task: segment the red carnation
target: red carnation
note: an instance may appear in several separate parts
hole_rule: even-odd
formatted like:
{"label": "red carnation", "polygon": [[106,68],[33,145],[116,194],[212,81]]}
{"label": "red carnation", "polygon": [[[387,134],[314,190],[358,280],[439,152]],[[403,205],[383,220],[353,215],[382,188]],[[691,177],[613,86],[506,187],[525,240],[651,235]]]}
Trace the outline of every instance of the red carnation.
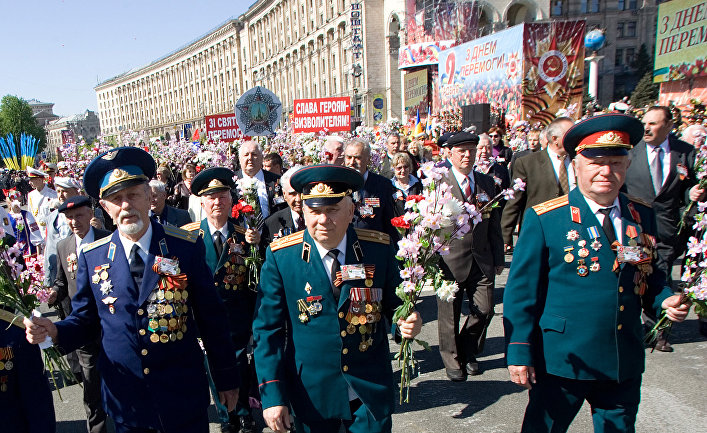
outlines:
{"label": "red carnation", "polygon": [[425,197],[421,195],[408,195],[406,201],[414,201],[417,203],[418,203],[423,200],[424,200]]}
{"label": "red carnation", "polygon": [[253,207],[250,205],[244,205],[241,210],[244,213],[252,213],[253,211]]}
{"label": "red carnation", "polygon": [[410,228],[410,224],[406,221],[405,220],[403,216],[399,216],[392,219],[391,218],[391,223],[394,227],[399,228],[408,229]]}

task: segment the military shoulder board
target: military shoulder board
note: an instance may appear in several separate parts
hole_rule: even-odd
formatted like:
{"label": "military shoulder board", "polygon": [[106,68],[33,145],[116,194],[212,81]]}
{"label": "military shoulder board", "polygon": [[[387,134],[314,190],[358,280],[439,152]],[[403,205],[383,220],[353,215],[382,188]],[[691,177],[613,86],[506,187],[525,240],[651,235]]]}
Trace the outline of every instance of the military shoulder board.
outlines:
{"label": "military shoulder board", "polygon": [[536,214],[540,215],[568,204],[568,195],[563,195],[565,196],[558,197],[554,199],[539,204],[532,207]]}
{"label": "military shoulder board", "polygon": [[82,251],[85,252],[89,251],[95,248],[105,244],[111,241],[112,236],[107,236],[105,237],[83,246]]}
{"label": "military shoulder board", "polygon": [[652,208],[652,204],[641,199],[633,196],[627,196],[627,197],[630,201],[641,205],[650,208]]}
{"label": "military shoulder board", "polygon": [[200,222],[192,222],[179,227],[183,230],[190,231],[188,232],[194,231],[199,229],[201,224]]}
{"label": "military shoulder board", "polygon": [[271,251],[276,251],[280,249],[299,244],[303,242],[304,231],[299,231],[293,234],[285,236],[273,241],[270,245]]}
{"label": "military shoulder board", "polygon": [[179,239],[185,240],[192,243],[196,242],[198,236],[192,232],[179,228],[172,226],[163,226],[164,230],[166,234]]}
{"label": "military shoulder board", "polygon": [[355,230],[357,235],[360,240],[380,243],[383,244],[390,244],[390,237],[388,234],[375,230],[356,228]]}

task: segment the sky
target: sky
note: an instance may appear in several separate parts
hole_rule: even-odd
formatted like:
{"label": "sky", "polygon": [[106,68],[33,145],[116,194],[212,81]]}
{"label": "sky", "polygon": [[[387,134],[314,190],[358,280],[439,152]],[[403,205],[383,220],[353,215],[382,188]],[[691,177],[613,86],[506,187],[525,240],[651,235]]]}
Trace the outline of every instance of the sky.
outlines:
{"label": "sky", "polygon": [[97,84],[131,69],[143,66],[202,36],[232,17],[239,17],[255,0],[56,0],[23,1],[19,0],[0,0],[0,13],[3,18],[0,28],[0,50],[3,60],[0,70],[0,97],[9,94],[23,98],[55,103],[54,114],[65,116],[97,109],[96,93],[93,89]]}

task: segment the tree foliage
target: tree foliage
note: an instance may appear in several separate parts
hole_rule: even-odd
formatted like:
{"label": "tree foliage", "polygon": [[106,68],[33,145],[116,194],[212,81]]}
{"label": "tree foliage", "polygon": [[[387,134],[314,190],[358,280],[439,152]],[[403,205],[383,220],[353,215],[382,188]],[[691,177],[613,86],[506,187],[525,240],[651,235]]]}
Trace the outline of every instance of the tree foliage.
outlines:
{"label": "tree foliage", "polygon": [[41,151],[46,146],[46,132],[43,127],[39,125],[33,115],[32,109],[26,100],[9,94],[0,99],[0,136],[5,137],[8,133],[12,133],[14,137],[16,145],[19,145],[21,133],[32,135],[40,141],[38,148]]}
{"label": "tree foliage", "polygon": [[652,70],[645,73],[638,83],[630,98],[631,105],[635,107],[642,107],[654,104],[659,95],[659,85],[653,83],[653,74]]}
{"label": "tree foliage", "polygon": [[632,66],[636,69],[636,76],[643,77],[647,73],[653,71],[654,65],[652,56],[648,52],[647,48],[645,44],[641,44],[641,45],[637,54],[634,62]]}

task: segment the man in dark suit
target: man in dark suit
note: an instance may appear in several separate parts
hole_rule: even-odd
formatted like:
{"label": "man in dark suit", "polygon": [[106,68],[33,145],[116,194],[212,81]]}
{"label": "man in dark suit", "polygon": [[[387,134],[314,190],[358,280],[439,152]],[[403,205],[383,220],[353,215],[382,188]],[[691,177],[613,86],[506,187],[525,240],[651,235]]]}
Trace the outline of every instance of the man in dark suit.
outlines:
{"label": "man in dark suit", "polygon": [[548,147],[543,151],[536,152],[515,161],[511,175],[512,179],[519,178],[526,183],[525,191],[517,191],[514,198],[507,202],[503,211],[501,226],[506,251],[511,251],[513,243],[513,233],[516,226],[522,225],[522,218],[525,211],[533,206],[551,199],[568,193],[574,186],[574,174],[561,141],[565,133],[574,123],[570,118],[560,117],[551,122],[547,129],[548,140]]}
{"label": "man in dark suit", "polygon": [[353,197],[356,207],[353,223],[355,227],[381,231],[389,234],[394,244],[399,237],[397,230],[391,225],[391,220],[394,216],[393,191],[393,186],[390,180],[369,171],[368,167],[370,160],[370,144],[364,140],[356,137],[346,143],[344,151],[344,165],[359,171],[364,179],[363,187],[358,191],[354,192]]}
{"label": "man in dark suit", "polygon": [[380,175],[388,179],[392,179],[394,176],[393,158],[395,154],[402,152],[407,154],[410,156],[412,163],[412,167],[411,174],[416,175],[419,165],[416,159],[408,151],[405,138],[400,136],[399,132],[390,132],[386,139],[386,144],[387,150],[386,154],[383,158]]}
{"label": "man in dark suit", "polygon": [[[255,302],[255,291],[249,289],[248,272],[245,260],[248,256],[250,245],[257,245],[260,241],[260,235],[257,229],[237,226],[230,220],[232,205],[231,189],[235,187],[232,170],[224,167],[214,167],[203,170],[193,179],[191,187],[192,193],[200,198],[205,218],[181,227],[201,237],[204,241],[206,262],[213,275],[218,294],[226,307],[226,319],[238,363],[241,384],[238,403],[233,411],[229,412],[222,404],[216,404],[217,411],[221,424],[221,431],[225,433],[253,433],[255,426],[249,403],[250,373],[248,358],[248,345],[250,341]],[[215,401],[218,395],[212,379],[210,380]]]}
{"label": "man in dark suit", "polygon": [[[438,299],[438,317],[439,349],[449,379],[453,381],[465,381],[468,374],[477,375],[481,373],[476,356],[483,350],[487,328],[494,314],[494,303],[493,294],[496,275],[500,274],[504,267],[503,243],[501,233],[499,208],[484,213],[482,221],[474,226],[462,239],[451,241],[449,255],[443,256],[440,266],[448,280],[456,280],[460,288],[452,302]],[[451,137],[445,144],[452,167],[442,181],[451,186],[453,196],[461,202],[469,202],[480,208],[495,195],[496,187],[492,177],[472,170],[479,138],[476,134],[461,132]],[[466,292],[471,313],[464,321],[463,326],[459,329],[462,303]]]}
{"label": "man in dark suit", "polygon": [[279,238],[305,229],[304,221],[302,213],[302,203],[300,194],[295,191],[290,184],[290,179],[291,175],[303,166],[298,165],[291,168],[283,174],[280,180],[283,192],[283,196],[289,207],[277,211],[265,220],[262,229],[262,241],[263,247],[267,247],[272,241]]}
{"label": "man in dark suit", "polygon": [[631,163],[627,173],[624,189],[627,194],[652,205],[657,221],[658,265],[669,276],[674,260],[685,251],[686,239],[678,236],[677,228],[681,218],[681,209],[691,200],[700,200],[704,195],[704,191],[698,188],[694,171],[695,153],[694,147],[670,135],[673,125],[671,112],[667,107],[657,106],[649,109],[643,117],[644,131],[643,139],[629,152]]}
{"label": "man in dark suit", "polygon": [[86,245],[78,257],[76,276],[77,291],[72,303],[74,310],[66,319],[56,323],[42,316],[24,320],[28,341],[36,345],[50,337],[61,350],[72,351],[98,338],[102,341],[99,365],[105,409],[116,425],[116,433],[141,433],[158,431],[162,433],[202,433],[208,431],[209,388],[203,356],[197,337],[201,338],[209,357],[210,370],[219,393],[219,400],[231,410],[237,404],[239,379],[235,354],[224,318],[227,312],[216,291],[211,273],[204,259],[204,242],[185,230],[159,224],[149,219],[150,193],[148,182],[155,174],[155,162],[148,153],[138,147],[119,147],[99,155],[85,168],[84,183],[87,193],[97,199],[117,224],[118,230],[110,236]]}
{"label": "man in dark suit", "polygon": [[513,430],[524,432],[565,432],[586,400],[590,404],[595,432],[635,432],[634,424],[640,401],[641,376],[645,366],[645,352],[640,316],[642,310],[665,311],[670,320],[683,321],[689,310],[666,286],[665,275],[655,264],[653,258],[656,223],[650,208],[619,193],[629,164],[627,150],[641,138],[641,123],[631,116],[612,114],[587,118],[570,129],[563,140],[568,151],[574,158],[578,187],[566,195],[535,206],[527,212],[504,294],[504,324],[506,344],[506,359],[511,381],[530,389],[522,427]]}
{"label": "man in dark suit", "polygon": [[167,195],[166,184],[158,180],[152,180],[149,184],[152,193],[151,204],[151,218],[164,225],[171,225],[176,227],[180,227],[191,222],[189,214],[186,210],[179,209],[166,204]]}
{"label": "man in dark suit", "polygon": [[[72,312],[70,300],[75,296],[77,291],[76,278],[78,259],[78,254],[83,246],[110,235],[110,232],[92,227],[90,223],[94,215],[91,206],[91,199],[86,196],[75,196],[68,199],[58,208],[58,212],[63,213],[72,234],[58,243],[57,247],[58,269],[48,301],[51,304],[68,299],[68,310],[64,310],[67,315]],[[83,376],[83,398],[87,419],[87,428],[89,433],[106,433],[106,414],[102,406],[101,391],[101,380],[97,365],[100,349],[100,340],[98,339],[78,348],[76,352]]]}
{"label": "man in dark suit", "polygon": [[535,129],[528,132],[527,139],[527,149],[513,153],[511,160],[508,167],[512,176],[513,166],[517,159],[538,151],[542,150],[540,143],[540,137],[541,131]]}
{"label": "man in dark suit", "polygon": [[[687,239],[684,232],[682,236],[678,236],[678,229],[683,207],[691,200],[701,200],[705,194],[696,184],[696,178],[694,170],[695,152],[694,147],[668,134],[673,129],[672,114],[668,107],[656,106],[649,109],[643,117],[644,132],[643,138],[629,153],[631,164],[628,169],[623,189],[628,195],[651,205],[656,216],[657,228],[657,266],[670,278],[673,262],[685,251]],[[673,352],[672,347],[662,333],[655,347],[658,351]],[[647,314],[644,318],[649,326],[656,319]]]}
{"label": "man in dark suit", "polygon": [[251,141],[247,141],[240,145],[238,153],[240,168],[236,173],[237,179],[247,179],[254,180],[257,185],[259,200],[263,220],[280,209],[284,209],[287,205],[282,195],[282,189],[279,180],[280,176],[263,169],[263,153],[258,143]]}

